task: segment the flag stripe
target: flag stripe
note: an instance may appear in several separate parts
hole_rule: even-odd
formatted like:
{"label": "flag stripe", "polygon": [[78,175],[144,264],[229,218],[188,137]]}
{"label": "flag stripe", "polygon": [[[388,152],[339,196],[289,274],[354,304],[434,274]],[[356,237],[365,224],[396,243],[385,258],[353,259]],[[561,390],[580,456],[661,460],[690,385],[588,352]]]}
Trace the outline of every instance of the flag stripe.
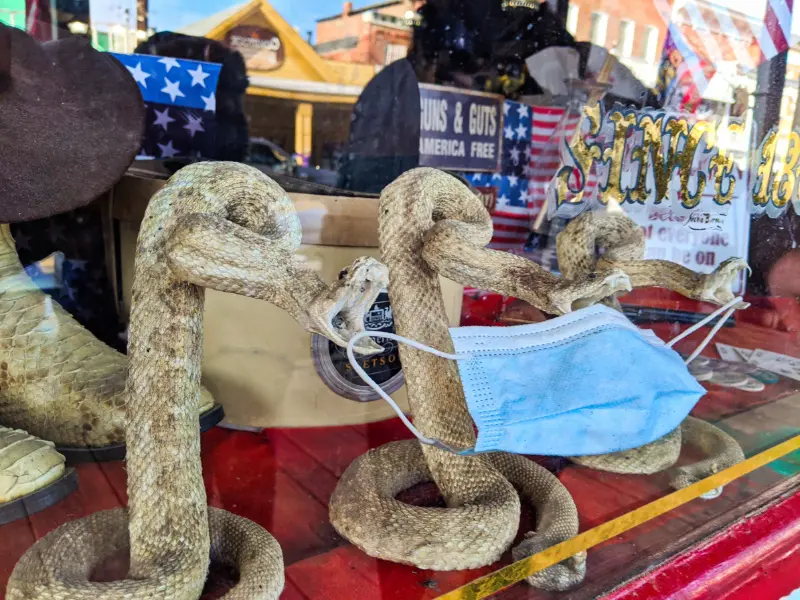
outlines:
{"label": "flag stripe", "polygon": [[713,62],[718,63],[725,61],[724,55],[716,42],[715,37],[711,32],[695,2],[690,0],[684,7],[687,13],[692,26],[696,33],[701,32],[709,35],[702,35],[702,39],[705,45],[705,52]]}
{"label": "flag stripe", "polygon": [[[792,19],[791,0],[768,0],[768,15],[772,14],[779,29],[785,43],[791,40],[791,27]],[[778,40],[773,33],[773,39]]]}
{"label": "flag stripe", "polygon": [[752,69],[755,65],[749,52],[749,48],[753,42],[752,38],[748,35],[746,45],[742,39],[743,34],[734,23],[730,15],[728,10],[716,10],[715,15],[716,19],[725,36],[725,40],[735,55],[736,59],[741,65],[747,69]]}

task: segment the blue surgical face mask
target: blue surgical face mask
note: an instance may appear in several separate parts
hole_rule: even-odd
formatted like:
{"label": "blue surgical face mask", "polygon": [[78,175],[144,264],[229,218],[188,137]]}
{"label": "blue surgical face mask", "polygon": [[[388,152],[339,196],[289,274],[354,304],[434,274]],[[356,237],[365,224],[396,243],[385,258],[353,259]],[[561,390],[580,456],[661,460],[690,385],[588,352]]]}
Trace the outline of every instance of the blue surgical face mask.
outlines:
{"label": "blue surgical face mask", "polygon": [[[462,327],[449,329],[456,353],[452,355],[393,334],[361,332],[350,340],[347,353],[354,370],[386,401],[421,442],[464,455],[492,451],[546,455],[579,456],[609,453],[639,447],[652,442],[678,427],[705,392],[685,366],[698,355],[743,299],[737,298],[665,345],[653,332],[638,329],[622,313],[599,304],[542,323],[509,327]],[[359,366],[352,349],[359,338],[377,334],[457,362],[468,408],[478,430],[475,449],[453,449],[439,440],[423,437],[392,400]],[[670,346],[721,314],[725,314],[686,362]]]}

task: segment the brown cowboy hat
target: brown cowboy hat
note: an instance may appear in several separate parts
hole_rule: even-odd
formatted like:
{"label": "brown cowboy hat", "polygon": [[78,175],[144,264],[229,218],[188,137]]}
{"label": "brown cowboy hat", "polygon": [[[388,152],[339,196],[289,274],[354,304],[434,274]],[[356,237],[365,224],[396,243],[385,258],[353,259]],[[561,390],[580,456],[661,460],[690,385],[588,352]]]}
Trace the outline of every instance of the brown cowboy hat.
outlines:
{"label": "brown cowboy hat", "polygon": [[23,31],[0,24],[0,222],[17,222],[46,217],[85,205],[109,189],[119,180],[138,152],[144,128],[145,107],[137,85],[124,66],[109,54],[96,51],[83,39],[71,38],[40,44]]}

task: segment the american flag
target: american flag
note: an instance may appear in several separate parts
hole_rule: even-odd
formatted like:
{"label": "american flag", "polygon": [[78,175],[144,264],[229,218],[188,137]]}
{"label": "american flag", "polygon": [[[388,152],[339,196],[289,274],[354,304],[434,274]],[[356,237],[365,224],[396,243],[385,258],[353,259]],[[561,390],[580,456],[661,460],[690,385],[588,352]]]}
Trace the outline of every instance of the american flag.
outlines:
{"label": "american flag", "polygon": [[668,0],[654,0],[655,6],[667,26],[667,32],[662,59],[662,65],[672,57],[682,59],[673,81],[664,82],[669,89],[678,88],[681,108],[693,109],[716,72],[714,65],[726,63],[735,63],[741,71],[750,71],[790,47],[793,0],[766,0],[766,9],[763,21],[740,12],[705,0],[683,0],[672,3]]}
{"label": "american flag", "polygon": [[25,4],[26,12],[26,32],[32,37],[40,42],[49,41],[53,39],[52,17],[50,7],[50,2],[46,0],[26,0]]}
{"label": "american flag", "polygon": [[499,173],[465,173],[465,176],[475,188],[494,188],[497,196],[496,205],[491,212],[494,226],[494,235],[488,247],[499,250],[522,250],[529,235],[531,219],[535,216],[534,207],[530,201],[529,190],[530,162],[532,150],[531,139],[531,126],[532,110],[530,106],[510,101],[504,101],[503,136],[501,154],[501,167]]}
{"label": "american flag", "polygon": [[215,94],[221,68],[220,64],[148,55],[112,53],[126,67],[138,84],[147,109],[146,128],[140,155],[159,158],[190,156],[208,157],[213,155],[215,125],[216,98]]}

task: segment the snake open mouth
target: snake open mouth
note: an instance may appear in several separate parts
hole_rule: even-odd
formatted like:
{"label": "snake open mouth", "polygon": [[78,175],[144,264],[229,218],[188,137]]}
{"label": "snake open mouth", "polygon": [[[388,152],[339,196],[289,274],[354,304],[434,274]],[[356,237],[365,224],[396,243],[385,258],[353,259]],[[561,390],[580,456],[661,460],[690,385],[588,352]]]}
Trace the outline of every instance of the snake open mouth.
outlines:
{"label": "snake open mouth", "polygon": [[601,289],[580,298],[573,302],[572,306],[572,310],[574,310],[594,305],[610,297],[632,291],[632,285],[628,275],[615,273],[606,278]]}
{"label": "snake open mouth", "polygon": [[736,280],[740,277],[741,272],[745,270],[752,272],[747,262],[743,259],[734,257],[724,261],[711,273],[704,276],[701,295],[703,300],[722,305],[727,303],[734,299],[734,295],[731,289]]}
{"label": "snake open mouth", "polygon": [[[340,278],[328,288],[327,293],[313,303],[308,312],[311,323],[309,330],[324,336],[339,346],[346,347],[350,339],[359,332],[364,331],[364,315],[373,305],[381,291],[388,287],[388,270],[383,264],[372,258],[361,257],[340,273]],[[382,347],[368,338],[363,338],[353,347],[356,352],[363,355],[375,354],[383,351]]]}

